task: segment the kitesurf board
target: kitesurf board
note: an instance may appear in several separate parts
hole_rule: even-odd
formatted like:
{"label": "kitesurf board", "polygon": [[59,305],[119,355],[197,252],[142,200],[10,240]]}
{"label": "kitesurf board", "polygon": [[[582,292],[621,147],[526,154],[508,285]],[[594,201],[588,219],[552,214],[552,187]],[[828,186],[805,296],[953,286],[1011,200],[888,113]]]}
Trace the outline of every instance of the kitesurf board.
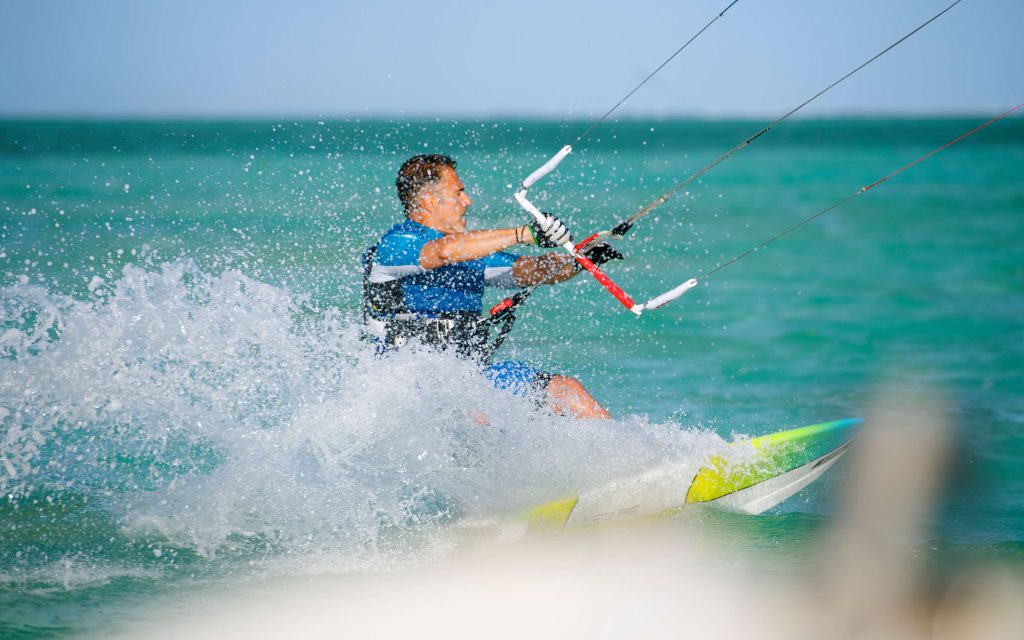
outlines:
{"label": "kitesurf board", "polygon": [[665,515],[699,504],[739,513],[758,514],[781,503],[812,482],[837,461],[850,445],[862,421],[858,417],[808,426],[753,438],[737,440],[699,462],[666,464],[629,479],[614,482],[532,508],[504,520],[503,527],[521,530],[572,527],[626,519]]}

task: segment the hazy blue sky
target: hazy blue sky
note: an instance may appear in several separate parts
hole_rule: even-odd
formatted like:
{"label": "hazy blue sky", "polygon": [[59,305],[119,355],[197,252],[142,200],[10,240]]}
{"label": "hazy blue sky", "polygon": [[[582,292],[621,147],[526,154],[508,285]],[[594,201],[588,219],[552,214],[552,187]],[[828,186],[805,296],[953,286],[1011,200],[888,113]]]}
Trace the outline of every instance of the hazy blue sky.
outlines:
{"label": "hazy blue sky", "polygon": [[[521,115],[586,117],[604,111],[727,4],[728,0],[634,0],[614,2],[538,0],[507,2],[270,2],[264,1],[0,0],[0,115],[168,116]],[[679,114],[718,117],[776,115],[807,98],[947,5],[951,0],[742,0],[630,102],[621,114],[656,116]],[[1024,100],[1024,0],[964,0],[943,17],[809,108],[807,115],[845,113],[964,113],[1000,111]]]}

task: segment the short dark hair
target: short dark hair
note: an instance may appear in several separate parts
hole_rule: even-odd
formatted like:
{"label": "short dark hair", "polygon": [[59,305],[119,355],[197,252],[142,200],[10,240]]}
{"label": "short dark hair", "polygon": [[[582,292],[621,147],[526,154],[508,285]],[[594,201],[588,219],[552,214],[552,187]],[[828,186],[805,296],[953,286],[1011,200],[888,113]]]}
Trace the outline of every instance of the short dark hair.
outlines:
{"label": "short dark hair", "polygon": [[415,204],[415,200],[421,189],[426,186],[435,183],[440,179],[443,167],[456,168],[456,162],[450,157],[439,154],[428,154],[415,156],[407,160],[400,168],[396,182],[399,198],[406,212],[410,211]]}

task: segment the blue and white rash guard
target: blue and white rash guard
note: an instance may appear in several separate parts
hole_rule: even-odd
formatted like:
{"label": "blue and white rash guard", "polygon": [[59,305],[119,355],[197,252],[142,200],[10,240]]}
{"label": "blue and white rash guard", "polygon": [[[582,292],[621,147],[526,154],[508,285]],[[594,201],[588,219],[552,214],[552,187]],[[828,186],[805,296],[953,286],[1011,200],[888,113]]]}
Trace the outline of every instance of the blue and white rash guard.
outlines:
{"label": "blue and white rash guard", "polygon": [[422,269],[419,260],[422,249],[429,242],[443,237],[444,233],[407,219],[395,225],[380,240],[373,256],[369,279],[370,283],[377,284],[399,281],[406,313],[425,318],[435,318],[446,314],[466,312],[482,313],[484,286],[516,288],[512,275],[512,265],[520,256],[502,251],[480,259],[453,264],[430,270]]}
{"label": "blue and white rash guard", "polygon": [[[407,219],[391,228],[368,255],[372,255],[367,276],[370,286],[400,287],[400,295],[384,296],[390,301],[375,311],[368,303],[367,329],[381,340],[386,339],[388,323],[393,320],[405,320],[411,317],[431,319],[459,314],[481,315],[485,286],[516,288],[511,269],[519,256],[506,252],[498,252],[481,259],[453,264],[430,270],[422,269],[419,260],[424,245],[443,236],[441,232]],[[514,360],[486,364],[482,372],[496,388],[508,390],[516,396],[525,397],[536,391],[539,401],[546,401],[546,386],[552,375]]]}

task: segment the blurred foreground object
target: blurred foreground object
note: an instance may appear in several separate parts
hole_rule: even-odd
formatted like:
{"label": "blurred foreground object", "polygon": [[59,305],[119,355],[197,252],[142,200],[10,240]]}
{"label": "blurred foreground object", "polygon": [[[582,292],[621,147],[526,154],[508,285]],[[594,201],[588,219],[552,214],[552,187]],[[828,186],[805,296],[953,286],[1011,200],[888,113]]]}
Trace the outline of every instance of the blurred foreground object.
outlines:
{"label": "blurred foreground object", "polygon": [[594,527],[571,532],[539,534],[513,545],[488,545],[470,550],[442,566],[388,574],[356,574],[270,581],[225,595],[198,595],[158,613],[125,637],[190,638],[366,637],[421,638],[624,638],[940,638],[944,640],[1024,637],[1024,590],[1019,573],[1008,567],[977,567],[961,574],[946,587],[927,584],[917,546],[926,538],[930,512],[939,493],[949,453],[949,427],[938,402],[928,395],[902,391],[894,400],[880,400],[853,448],[840,512],[809,568],[789,572],[756,571],[733,549],[729,549],[699,515],[648,525]]}

